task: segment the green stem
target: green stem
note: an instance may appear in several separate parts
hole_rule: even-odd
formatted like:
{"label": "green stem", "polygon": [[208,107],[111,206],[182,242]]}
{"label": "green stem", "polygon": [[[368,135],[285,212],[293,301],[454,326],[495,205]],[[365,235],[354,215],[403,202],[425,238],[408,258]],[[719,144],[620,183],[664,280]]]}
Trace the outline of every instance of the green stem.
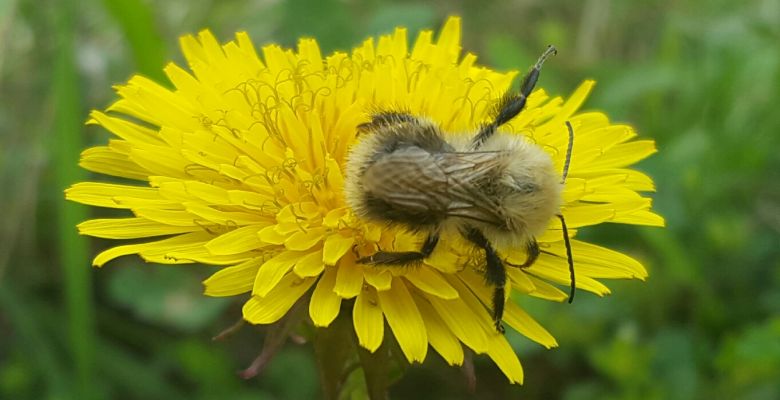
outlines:
{"label": "green stem", "polygon": [[389,367],[391,360],[386,346],[383,345],[373,353],[361,347],[358,348],[358,353],[363,371],[365,375],[366,385],[370,399],[375,400],[384,400],[388,398],[387,390],[390,384]]}
{"label": "green stem", "polygon": [[351,314],[343,309],[328,328],[318,328],[315,333],[314,342],[315,351],[323,393],[323,398],[327,400],[338,400],[350,361],[354,359],[355,344],[353,338]]}
{"label": "green stem", "polygon": [[[384,400],[388,398],[388,388],[392,382],[390,375],[391,367],[395,363],[390,354],[389,348],[386,344],[382,345],[373,353],[361,347],[354,331],[350,301],[349,305],[343,305],[338,317],[328,328],[320,328],[315,333],[314,345],[323,392],[323,398],[330,400],[349,398],[356,394],[362,396],[366,395],[373,400]],[[352,379],[357,366],[362,370],[365,384],[363,389],[360,379]]]}
{"label": "green stem", "polygon": [[[94,320],[91,293],[91,271],[89,267],[86,242],[77,235],[75,225],[87,217],[84,207],[63,200],[58,202],[57,222],[58,240],[60,262],[64,272],[64,287],[66,308],[69,319],[68,331],[75,375],[73,384],[74,398],[89,399],[93,397],[91,381],[94,375]],[[76,2],[64,1],[58,3],[58,11],[56,15],[56,38],[57,42],[53,81],[54,108],[55,107],[53,151],[55,159],[56,188],[63,191],[69,185],[85,178],[85,173],[77,166],[78,156],[82,146],[81,133],[83,116],[80,104],[79,78],[75,65],[75,30]]]}

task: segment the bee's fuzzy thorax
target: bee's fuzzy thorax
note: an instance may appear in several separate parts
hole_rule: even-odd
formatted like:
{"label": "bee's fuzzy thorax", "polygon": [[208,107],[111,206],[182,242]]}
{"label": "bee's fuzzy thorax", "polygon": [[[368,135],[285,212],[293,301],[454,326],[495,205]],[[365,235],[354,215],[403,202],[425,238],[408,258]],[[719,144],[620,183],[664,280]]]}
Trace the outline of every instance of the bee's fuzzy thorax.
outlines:
{"label": "bee's fuzzy thorax", "polygon": [[529,239],[539,235],[545,231],[551,219],[558,213],[562,200],[561,195],[563,187],[560,174],[555,170],[551,157],[540,147],[519,134],[497,133],[479,149],[483,151],[500,151],[503,155],[501,168],[496,168],[496,186],[513,189],[500,196],[498,205],[507,222],[503,225],[491,224],[481,224],[480,226],[488,237],[498,246],[515,247],[526,243]]}

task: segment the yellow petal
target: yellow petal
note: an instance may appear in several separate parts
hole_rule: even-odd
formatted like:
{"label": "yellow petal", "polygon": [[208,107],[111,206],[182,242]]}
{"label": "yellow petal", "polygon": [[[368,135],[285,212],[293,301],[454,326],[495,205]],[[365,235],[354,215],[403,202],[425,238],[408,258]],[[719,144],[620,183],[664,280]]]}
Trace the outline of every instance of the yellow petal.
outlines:
{"label": "yellow petal", "polygon": [[90,123],[95,123],[100,125],[119,137],[130,142],[140,143],[163,144],[157,136],[155,131],[132,122],[119,118],[110,116],[99,111],[93,110],[90,114]]}
{"label": "yellow petal", "polygon": [[229,226],[259,224],[266,225],[270,223],[269,217],[253,213],[245,212],[239,212],[223,211],[209,206],[203,205],[203,203],[190,202],[185,204],[186,210],[191,213],[196,215],[208,221],[221,225]]}
{"label": "yellow petal", "polygon": [[621,144],[615,146],[602,156],[582,167],[582,171],[605,169],[619,168],[634,164],[638,161],[648,157],[657,151],[653,140],[640,140]]}
{"label": "yellow petal", "polygon": [[437,43],[437,50],[441,51],[442,60],[440,61],[453,63],[457,61],[461,49],[460,46],[461,40],[460,36],[461,28],[461,22],[459,17],[450,16],[447,20],[443,28],[441,29]]}
{"label": "yellow petal", "polygon": [[373,286],[380,291],[388,290],[390,288],[392,280],[392,274],[386,268],[367,266],[363,268],[365,281],[369,284]]}
{"label": "yellow petal", "polygon": [[261,242],[257,234],[262,227],[255,225],[251,225],[236,229],[227,233],[221,235],[215,238],[206,244],[206,248],[212,253],[216,255],[224,255],[240,253],[258,249],[267,245]]}
{"label": "yellow petal", "polygon": [[188,170],[189,161],[183,157],[177,152],[172,152],[170,147],[157,145],[147,145],[143,147],[132,147],[128,155],[129,160],[135,163],[139,166],[150,172],[149,175],[157,175],[181,178],[186,178],[186,171],[190,171]]}
{"label": "yellow petal", "polygon": [[136,254],[140,252],[145,244],[137,244],[135,245],[130,245],[118,246],[107,249],[97,255],[92,261],[92,265],[96,267],[101,267],[110,261],[116,258],[127,255]]}
{"label": "yellow petal", "polygon": [[175,226],[163,224],[143,218],[114,218],[110,219],[96,219],[85,221],[77,226],[80,234],[109,239],[130,239],[184,233],[200,230],[201,228],[197,226]]}
{"label": "yellow petal", "polygon": [[510,300],[505,307],[504,320],[514,329],[530,339],[548,348],[557,347],[558,343],[553,336],[521,308]]}
{"label": "yellow petal", "polygon": [[293,274],[287,274],[265,297],[253,296],[244,304],[242,311],[244,319],[253,324],[269,324],[278,321],[292,306],[311,286],[317,280],[314,278],[301,278]]}
{"label": "yellow petal", "polygon": [[565,293],[556,287],[545,281],[529,274],[523,273],[529,278],[534,285],[535,289],[528,294],[531,296],[547,300],[561,302],[569,298],[569,294]]}
{"label": "yellow petal", "polygon": [[255,280],[252,293],[254,296],[265,297],[281,280],[293,266],[305,253],[294,251],[284,251],[265,262],[260,268]]}
{"label": "yellow petal", "polygon": [[[594,278],[632,278],[645,279],[648,275],[646,269],[636,260],[624,254],[599,246],[577,240],[570,241],[576,272]],[[561,258],[566,257],[565,248],[563,242],[547,243],[546,251],[556,255]]]}
{"label": "yellow petal", "polygon": [[[165,209],[151,207],[132,210],[136,216],[142,218],[162,224],[179,226],[184,227],[201,227],[208,228],[209,222],[201,219],[185,210]],[[213,226],[215,224],[209,224]]]}
{"label": "yellow petal", "polygon": [[102,252],[95,257],[92,264],[97,267],[101,267],[106,263],[116,258],[121,256],[151,251],[167,250],[178,246],[185,245],[195,244],[199,245],[213,237],[205,232],[194,232],[192,233],[184,234],[161,240],[152,242],[113,247]]}
{"label": "yellow petal", "polygon": [[403,277],[419,289],[427,293],[448,300],[458,298],[458,293],[440,274],[440,273],[432,268],[425,266],[421,266],[410,270]]}
{"label": "yellow petal", "polygon": [[152,262],[168,264],[189,263],[200,263],[214,265],[234,265],[245,261],[251,258],[257,257],[257,252],[249,252],[225,255],[213,255],[206,247],[204,242],[185,244],[163,248],[145,249],[138,254],[148,262]]}
{"label": "yellow petal", "polygon": [[93,206],[113,208],[130,208],[129,202],[117,201],[117,198],[132,199],[137,200],[136,204],[144,202],[156,202],[155,205],[160,206],[175,206],[176,203],[164,200],[160,196],[157,190],[153,188],[93,182],[81,182],[73,185],[65,191],[66,199]]}
{"label": "yellow petal", "polygon": [[378,226],[379,225],[373,224],[368,223],[364,225],[363,235],[366,240],[372,242],[376,242],[380,240],[382,231],[382,227]]}
{"label": "yellow petal", "polygon": [[424,299],[415,296],[416,303],[424,321],[430,344],[444,359],[450,365],[462,365],[464,357],[462,345],[458,339],[447,326],[432,306]]}
{"label": "yellow petal", "polygon": [[[567,286],[571,284],[569,267],[567,260],[563,258],[542,254],[532,266],[526,269],[527,272],[541,278],[560,284]],[[610,290],[602,283],[579,272],[575,263],[574,267],[576,282],[576,289],[585,290],[601,296],[609,294]]]}
{"label": "yellow petal", "polygon": [[377,293],[380,305],[390,327],[402,351],[409,362],[422,362],[425,358],[428,346],[427,332],[421,315],[413,299],[401,278],[395,278],[389,290]]}
{"label": "yellow petal", "polygon": [[314,202],[300,202],[296,203],[292,203],[284,207],[277,213],[276,218],[279,223],[291,223],[296,224],[302,220],[308,220],[316,218],[319,214],[319,208]]}
{"label": "yellow petal", "polygon": [[196,181],[183,181],[184,189],[188,194],[209,204],[229,204],[230,202],[229,196],[227,190],[214,185]]}
{"label": "yellow petal", "polygon": [[[503,318],[510,326],[528,338],[537,342],[548,348],[557,346],[555,339],[540,325],[516,304],[510,300],[505,303],[505,308]],[[484,283],[484,279],[473,271],[465,271],[458,275],[470,288],[483,304],[492,304],[492,289]]]}
{"label": "yellow petal", "polygon": [[580,179],[569,176],[566,181],[564,189],[562,194],[563,200],[565,204],[571,203],[581,199],[588,194],[586,191],[589,187],[588,185],[588,181],[584,179]]}
{"label": "yellow petal", "polygon": [[321,242],[325,232],[325,228],[310,228],[306,232],[300,231],[291,234],[284,242],[286,248],[290,250],[296,250],[300,251],[307,250],[313,247],[317,244]]}
{"label": "yellow petal", "polygon": [[254,283],[257,272],[263,263],[262,257],[257,257],[246,261],[240,264],[231,267],[223,268],[213,274],[203,282],[205,289],[204,294],[217,297],[239,295],[251,291]]}
{"label": "yellow petal", "polygon": [[452,333],[461,341],[477,353],[483,353],[487,351],[487,336],[485,330],[479,325],[475,326],[474,321],[479,318],[460,298],[452,300],[444,300],[438,297],[427,295],[425,297],[430,303]]}
{"label": "yellow petal", "polygon": [[507,268],[507,274],[510,279],[513,289],[517,290],[523,293],[528,293],[533,292],[536,288],[534,284],[527,275],[521,269],[517,268]]}
{"label": "yellow petal", "polygon": [[335,228],[339,228],[341,222],[348,214],[348,209],[345,207],[341,207],[329,211],[323,219],[323,226],[333,229]]}
{"label": "yellow petal", "polygon": [[287,237],[287,236],[280,234],[276,231],[276,225],[271,225],[264,228],[258,232],[258,236],[261,241],[265,243],[277,245],[283,244]]}
{"label": "yellow petal", "polygon": [[585,80],[578,87],[568,98],[556,115],[555,119],[548,124],[562,126],[563,121],[570,118],[582,105],[596,83],[592,80]]}
{"label": "yellow petal", "polygon": [[655,191],[655,186],[651,178],[647,175],[639,171],[622,168],[616,169],[590,171],[578,173],[576,176],[590,180],[596,178],[607,176],[615,176],[620,178],[617,184],[632,190],[639,191]]}
{"label": "yellow petal", "polygon": [[509,380],[512,383],[522,384],[524,379],[522,367],[517,356],[504,335],[491,335],[489,345],[488,354]]}
{"label": "yellow petal", "polygon": [[363,267],[357,264],[352,260],[345,260],[339,263],[336,282],[334,289],[335,293],[336,293],[343,298],[351,298],[357,296],[360,292],[363,285]]}
{"label": "yellow petal", "polygon": [[[449,245],[450,249],[446,249],[444,245],[439,245],[430,257],[424,260],[424,264],[430,266],[439,271],[446,274],[456,273],[462,268],[463,264],[467,261],[466,257],[462,257],[459,253],[453,250],[458,248],[457,246]],[[438,248],[442,248],[442,250],[438,250]]]}
{"label": "yellow petal", "polygon": [[351,236],[343,236],[340,234],[332,234],[325,239],[323,254],[323,262],[327,265],[335,265],[344,254],[350,249],[354,242],[354,238]]}
{"label": "yellow petal", "polygon": [[293,269],[296,274],[301,277],[310,277],[319,275],[324,270],[324,264],[322,261],[322,250],[320,249],[301,257],[296,263]]}
{"label": "yellow petal", "polygon": [[649,210],[640,210],[627,214],[618,216],[611,221],[612,222],[630,224],[652,226],[659,227],[663,227],[666,225],[663,217]]}
{"label": "yellow petal", "polygon": [[309,305],[309,314],[314,325],[318,327],[327,327],[337,316],[339,312],[342,298],[335,294],[333,290],[336,278],[336,273],[333,268],[329,268],[321,277],[312,295]]}
{"label": "yellow petal", "polygon": [[650,206],[650,199],[638,197],[633,199],[623,200],[619,200],[604,204],[583,203],[581,202],[566,206],[563,213],[566,218],[567,226],[575,228],[589,225],[593,225],[608,221],[612,221],[619,217],[632,214],[639,211],[648,209]]}
{"label": "yellow petal", "polygon": [[97,146],[85,150],[81,153],[79,165],[86,170],[107,175],[141,181],[146,181],[150,174],[149,171],[130,160],[126,154],[121,154],[117,152],[109,146]]}
{"label": "yellow petal", "polygon": [[377,295],[375,289],[367,286],[358,295],[353,308],[353,322],[356,334],[360,345],[373,353],[382,344],[384,329],[384,320],[382,310],[379,306]]}

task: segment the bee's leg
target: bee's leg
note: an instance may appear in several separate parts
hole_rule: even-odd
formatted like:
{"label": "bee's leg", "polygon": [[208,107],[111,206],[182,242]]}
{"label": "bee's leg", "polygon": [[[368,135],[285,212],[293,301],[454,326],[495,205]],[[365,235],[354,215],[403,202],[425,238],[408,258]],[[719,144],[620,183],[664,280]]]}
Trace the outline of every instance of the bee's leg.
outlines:
{"label": "bee's leg", "polygon": [[495,250],[489,242],[479,230],[472,228],[465,232],[465,237],[470,241],[485,251],[486,257],[486,261],[485,280],[494,288],[492,302],[492,314],[496,330],[500,333],[504,333],[504,328],[501,322],[503,315],[505,303],[505,288],[507,277],[505,268],[500,258]]}
{"label": "bee's leg", "polygon": [[554,46],[550,45],[539,58],[536,63],[526,75],[522,82],[519,93],[508,93],[503,96],[495,110],[492,122],[481,127],[478,133],[472,141],[472,147],[475,149],[479,148],[487,139],[495,133],[497,128],[510,120],[519,114],[525,106],[527,98],[533,90],[539,77],[542,66],[545,61],[549,56],[558,53]]}
{"label": "bee's leg", "polygon": [[527,250],[527,257],[526,261],[522,264],[515,264],[504,261],[509,265],[513,267],[523,268],[527,268],[533,265],[538,258],[540,254],[540,248],[535,238],[533,238],[526,244]]}
{"label": "bee's leg", "polygon": [[371,256],[363,257],[357,260],[359,263],[368,264],[396,265],[403,265],[422,260],[430,255],[434,250],[439,240],[439,236],[436,232],[428,235],[419,252],[391,252],[379,251]]}
{"label": "bee's leg", "polygon": [[531,266],[536,261],[540,254],[540,248],[535,238],[532,238],[527,245],[527,249],[528,255],[525,263],[521,265],[521,268],[526,268]]}

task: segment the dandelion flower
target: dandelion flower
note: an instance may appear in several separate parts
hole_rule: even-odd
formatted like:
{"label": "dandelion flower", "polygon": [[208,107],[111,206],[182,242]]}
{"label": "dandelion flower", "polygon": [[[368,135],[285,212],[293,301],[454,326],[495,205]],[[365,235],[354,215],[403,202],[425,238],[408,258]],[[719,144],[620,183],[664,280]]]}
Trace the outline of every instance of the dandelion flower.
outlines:
{"label": "dandelion flower", "polygon": [[[84,150],[80,163],[85,169],[136,183],[82,182],[66,190],[67,199],[94,206],[128,210],[128,218],[92,219],[77,226],[81,234],[110,239],[136,239],[133,243],[107,249],[95,257],[93,265],[102,266],[117,257],[136,254],[148,262],[168,264],[203,263],[219,269],[204,282],[206,296],[247,296],[242,317],[252,324],[274,324],[297,302],[306,300],[311,323],[324,328],[349,309],[359,345],[374,352],[387,334],[394,337],[408,362],[423,362],[430,347],[452,366],[464,363],[464,346],[491,357],[511,382],[522,383],[523,373],[519,360],[504,336],[496,332],[489,312],[490,292],[479,272],[479,263],[461,242],[445,239],[425,263],[414,268],[380,267],[357,264],[358,255],[381,249],[400,251],[416,249],[421,239],[417,235],[359,220],[344,203],[343,185],[347,154],[356,140],[356,126],[369,120],[368,110],[380,108],[402,109],[431,118],[447,132],[471,131],[488,118],[490,108],[510,86],[517,72],[501,73],[477,65],[474,54],[461,55],[459,18],[450,18],[434,42],[432,31],[422,31],[410,49],[403,27],[377,40],[369,38],[349,53],[337,52],[323,58],[315,39],[300,39],[296,51],[269,44],[258,54],[246,33],[238,33],[235,40],[221,46],[208,30],[180,40],[191,73],[173,63],[164,67],[173,89],[137,75],[115,89],[120,98],[105,111],[93,111],[88,123],[102,126],[114,135],[107,145]],[[564,122],[569,120],[577,134],[561,208],[573,236],[578,228],[607,222],[661,226],[664,220],[651,211],[651,200],[639,194],[655,189],[650,177],[627,167],[655,152],[652,140],[636,140],[632,127],[612,124],[602,112],[577,112],[595,83],[585,80],[566,101],[537,89],[530,97],[526,109],[502,129],[526,136],[547,151],[559,168],[563,165],[569,137]],[[569,285],[569,274],[560,227],[552,221],[547,232],[538,239],[543,252],[534,265],[526,269],[508,268],[510,291],[559,302],[568,296],[555,285]],[[647,274],[642,265],[624,254],[572,239],[577,287],[601,296],[610,292],[597,278],[644,278]],[[556,340],[513,301],[507,301],[504,320],[508,326],[547,348],[556,346]]]}

